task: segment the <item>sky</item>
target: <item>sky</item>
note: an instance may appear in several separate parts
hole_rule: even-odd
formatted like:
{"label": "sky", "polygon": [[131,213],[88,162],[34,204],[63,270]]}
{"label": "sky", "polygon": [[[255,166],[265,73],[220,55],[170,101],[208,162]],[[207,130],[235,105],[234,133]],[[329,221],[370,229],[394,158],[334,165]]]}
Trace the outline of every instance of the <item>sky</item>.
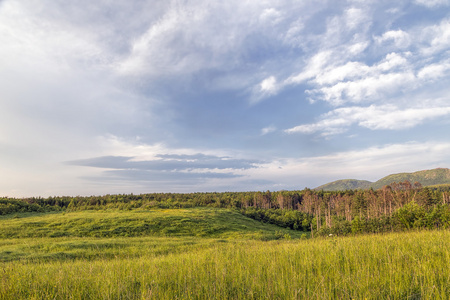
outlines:
{"label": "sky", "polygon": [[374,181],[390,174],[450,166],[450,0],[348,0],[211,1],[101,0],[0,0],[0,196],[16,197],[171,192],[274,191],[313,188],[333,180],[351,178]]}

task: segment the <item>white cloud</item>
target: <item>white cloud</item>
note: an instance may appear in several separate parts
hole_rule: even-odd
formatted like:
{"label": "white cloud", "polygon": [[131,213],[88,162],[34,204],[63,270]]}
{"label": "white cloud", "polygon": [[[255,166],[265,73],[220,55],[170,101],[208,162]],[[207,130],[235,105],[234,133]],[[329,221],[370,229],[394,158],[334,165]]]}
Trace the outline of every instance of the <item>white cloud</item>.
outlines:
{"label": "white cloud", "polygon": [[278,90],[282,87],[283,83],[278,83],[276,77],[274,76],[269,76],[263,80],[253,88],[253,89],[250,101],[251,104],[254,104],[270,96],[277,94]]}
{"label": "white cloud", "polygon": [[283,38],[283,42],[288,45],[294,46],[299,45],[303,42],[302,30],[306,27],[301,19],[297,19],[290,24],[288,29],[286,31]]}
{"label": "white cloud", "polygon": [[298,84],[302,83],[307,80],[311,79],[323,72],[324,67],[325,67],[332,57],[332,51],[322,51],[311,57],[311,58],[307,63],[302,72],[296,75],[291,76],[287,79],[285,81],[286,84]]}
{"label": "white cloud", "polygon": [[290,134],[293,133],[300,133],[309,134],[314,133],[318,131],[322,131],[324,136],[334,134],[338,134],[343,132],[352,124],[352,120],[335,116],[337,117],[322,120],[316,123],[301,125],[285,130],[285,132]]}
{"label": "white cloud", "polygon": [[158,74],[167,72],[170,73],[186,71],[198,65],[198,67],[203,65],[202,59],[194,53],[189,53],[189,47],[193,45],[182,45],[187,42],[184,36],[184,29],[192,28],[194,31],[200,23],[208,16],[205,10],[191,10],[174,7],[168,10],[164,16],[149,27],[147,31],[132,42],[130,55],[118,63],[118,71],[126,75]]}
{"label": "white cloud", "polygon": [[10,68],[19,71],[26,68],[32,72],[39,71],[41,76],[51,72],[56,75],[70,71],[74,68],[83,69],[100,70],[110,63],[110,54],[101,47],[97,42],[95,34],[85,28],[75,27],[57,20],[46,19],[39,10],[33,12],[33,7],[29,7],[23,2],[5,1],[0,8],[0,36],[3,44],[0,50],[2,68]]}
{"label": "white cloud", "polygon": [[371,66],[358,62],[349,62],[344,65],[335,66],[326,68],[319,73],[311,82],[316,84],[319,88],[312,89],[307,91],[313,99],[317,99],[326,101],[334,105],[342,105],[348,102],[356,103],[376,100],[382,96],[386,96],[397,92],[399,88],[407,86],[412,89],[415,80],[415,76],[409,69],[409,64],[405,56],[395,53],[390,53],[382,60],[377,64]]}
{"label": "white cloud", "polygon": [[415,0],[415,3],[421,5],[431,8],[442,6],[446,6],[450,4],[450,1],[448,0]]}
{"label": "white cloud", "polygon": [[[160,17],[146,22],[146,29],[142,34],[135,36],[128,41],[130,52],[117,61],[116,68],[119,73],[126,76],[146,76],[150,77],[159,76],[187,76],[201,70],[228,70],[237,67],[242,59],[242,53],[252,46],[252,38],[263,36],[269,40],[276,40],[281,39],[281,34],[274,26],[284,21],[283,2],[273,5],[267,2],[244,2],[235,0],[224,2],[211,3],[207,1],[198,1],[194,3],[169,2],[163,10]],[[291,9],[297,9],[306,4],[296,4]]]}
{"label": "white cloud", "polygon": [[382,107],[380,110],[372,109],[368,112],[364,111],[357,113],[355,118],[360,126],[368,128],[373,130],[382,129],[394,130],[410,128],[422,123],[427,120],[445,116],[450,114],[450,107],[436,107],[410,108],[402,110],[396,109],[396,107],[388,107]]}
{"label": "white cloud", "polygon": [[425,44],[422,45],[420,50],[424,56],[434,55],[438,52],[444,51],[448,51],[450,47],[450,19],[444,19],[437,25],[428,26],[421,31],[421,42]]}
{"label": "white cloud", "polygon": [[401,72],[397,73],[379,74],[373,76],[369,76],[353,81],[338,82],[337,84],[318,89],[310,90],[311,97],[327,101],[334,105],[341,105],[348,102],[358,103],[376,99],[381,97],[385,97],[397,92],[400,87],[410,85],[414,80],[414,75],[410,72]]}
{"label": "white cloud", "polygon": [[277,85],[277,81],[275,77],[274,76],[270,76],[262,81],[260,84],[260,89],[262,93],[266,94],[275,94],[278,89]]}
{"label": "white cloud", "polygon": [[[329,50],[334,49],[338,50],[344,45],[357,42],[360,42],[360,39],[365,39],[364,36],[372,23],[372,17],[370,13],[370,5],[358,5],[354,6],[346,7],[338,14],[331,14],[326,20],[326,32],[315,37],[315,41],[316,47],[319,47],[321,52],[323,49]],[[347,53],[339,51],[341,55],[348,56]]]}
{"label": "white cloud", "polygon": [[253,178],[266,179],[277,178],[281,186],[277,188],[301,189],[306,186],[312,188],[333,180],[353,178],[375,181],[387,175],[394,173],[409,172],[440,167],[447,167],[450,163],[448,156],[450,149],[450,142],[431,142],[412,142],[401,144],[391,144],[348,151],[339,152],[321,156],[304,157],[299,159],[288,158],[284,159],[279,159],[264,165],[257,169],[247,170],[246,173],[251,174]]}
{"label": "white cloud", "polygon": [[301,125],[285,130],[286,133],[300,133],[309,134],[317,132],[321,132],[323,136],[342,133],[346,131],[351,125],[356,124],[359,126],[373,130],[397,130],[411,128],[428,120],[450,115],[450,107],[424,107],[401,109],[393,105],[376,106],[372,105],[368,107],[351,107],[339,108],[323,115],[320,121],[310,124]]}
{"label": "white cloud", "polygon": [[435,80],[444,77],[450,69],[450,63],[442,63],[438,64],[434,64],[428,65],[423,68],[417,73],[417,77],[420,79],[425,80]]}
{"label": "white cloud", "polygon": [[[102,151],[98,153],[98,156],[118,156],[133,157],[133,161],[138,161],[155,160],[157,155],[163,153],[169,153],[167,147],[163,144],[159,143],[152,145],[147,144],[139,142],[139,139],[133,140],[126,140],[117,136],[109,134],[109,135],[97,137],[98,143],[101,147]],[[194,151],[182,150],[178,154],[194,154]]]}
{"label": "white cloud", "polygon": [[387,54],[385,59],[380,62],[380,63],[374,66],[374,70],[379,70],[383,72],[390,71],[396,68],[397,67],[407,66],[408,62],[405,56],[407,56],[411,53],[408,52],[404,53],[404,56],[400,55],[397,53],[391,53]]}
{"label": "white cloud", "polygon": [[263,128],[261,131],[261,135],[265,135],[273,132],[276,131],[276,127],[272,126],[270,126]]}
{"label": "white cloud", "polygon": [[349,62],[344,65],[342,65],[332,68],[327,69],[317,75],[313,81],[319,85],[328,85],[335,84],[342,81],[351,79],[360,78],[368,74],[372,70],[368,66],[362,63],[358,62]]}
{"label": "white cloud", "polygon": [[367,41],[363,41],[361,42],[357,42],[348,46],[347,48],[349,52],[352,56],[356,56],[360,54],[365,50],[366,50],[370,43]]}
{"label": "white cloud", "polygon": [[388,43],[392,41],[396,47],[401,49],[409,47],[411,43],[411,39],[408,33],[402,30],[392,30],[386,32],[380,37],[374,37],[375,41],[380,44],[383,44]]}
{"label": "white cloud", "polygon": [[362,9],[352,7],[348,9],[345,12],[344,18],[346,27],[351,30],[357,29],[360,25],[368,21],[367,15],[365,13]]}
{"label": "white cloud", "polygon": [[[301,68],[300,72],[294,72],[285,79],[278,75],[279,84],[276,91],[272,95],[287,87],[303,84],[311,86],[306,92],[311,103],[321,100],[337,105],[366,102],[373,103],[383,102],[387,98],[391,98],[400,94],[408,94],[419,88],[426,88],[427,81],[431,81],[432,77],[442,78],[447,69],[440,57],[436,56],[434,61],[428,56],[450,49],[450,23],[446,18],[435,25],[424,27],[417,26],[404,29],[388,30],[379,36],[369,36],[367,29],[371,18],[369,9],[347,8],[343,13],[328,20],[326,32],[316,37],[320,42],[316,43],[316,51],[307,52],[312,54],[301,64],[294,67]],[[380,47],[374,47],[369,51],[382,53],[388,51],[383,58],[370,64],[367,63],[367,56],[360,56],[368,53],[367,49],[371,45],[370,38]],[[350,32],[354,29],[359,31],[350,37],[344,34],[344,27]],[[292,26],[294,31],[303,31],[303,27]]]}
{"label": "white cloud", "polygon": [[272,24],[276,24],[276,23],[280,22],[281,17],[282,13],[276,9],[274,8],[266,8],[268,9],[264,9],[260,15],[259,18],[262,22],[268,22]]}

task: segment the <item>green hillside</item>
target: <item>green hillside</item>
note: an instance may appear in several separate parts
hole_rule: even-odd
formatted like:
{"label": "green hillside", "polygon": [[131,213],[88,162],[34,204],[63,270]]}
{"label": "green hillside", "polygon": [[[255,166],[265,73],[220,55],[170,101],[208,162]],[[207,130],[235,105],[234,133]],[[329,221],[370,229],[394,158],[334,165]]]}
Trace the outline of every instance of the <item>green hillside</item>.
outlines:
{"label": "green hillside", "polygon": [[[20,213],[12,215],[0,216],[0,262],[28,259],[60,260],[101,257],[106,258],[117,256],[117,249],[122,249],[121,253],[126,257],[137,256],[147,253],[171,253],[199,247],[207,247],[211,242],[224,239],[229,240],[260,240],[264,241],[288,238],[300,238],[305,233],[284,228],[274,225],[260,222],[244,216],[236,210],[217,208],[191,208],[187,209],[167,209],[122,211],[116,210],[84,211],[49,213]],[[16,246],[8,246],[10,240],[18,241]],[[136,247],[136,243],[141,246]]]}
{"label": "green hillside", "polygon": [[389,175],[377,181],[370,186],[375,189],[381,188],[394,182],[403,182],[407,180],[412,183],[419,182],[423,186],[441,185],[446,184],[450,184],[450,169],[444,168],[438,168],[436,169],[419,171],[411,173],[401,173]]}
{"label": "green hillside", "polygon": [[358,189],[365,189],[369,187],[372,182],[364,180],[349,179],[345,179],[343,180],[339,180],[319,186],[314,190],[333,191],[353,190]]}
{"label": "green hillside", "polygon": [[[242,237],[244,236],[248,238],[273,235],[278,231],[285,233],[291,232],[289,230],[273,225],[259,222],[245,216],[236,210],[219,208],[200,208],[176,209],[160,209],[148,210],[138,209],[127,211],[114,210],[82,211],[50,213],[22,213],[0,217],[0,238],[73,237],[135,237],[142,236],[165,237],[180,237],[191,236],[217,238]],[[300,232],[293,232],[294,235]]]}
{"label": "green hillside", "polygon": [[411,173],[401,173],[389,175],[375,182],[365,181],[366,180],[347,179],[334,181],[317,187],[316,190],[333,191],[356,189],[367,189],[371,188],[375,189],[379,189],[386,185],[392,184],[394,182],[401,182],[408,181],[412,183],[419,182],[423,186],[429,186],[446,185],[450,184],[450,169],[446,168],[438,168],[435,169],[419,171]]}

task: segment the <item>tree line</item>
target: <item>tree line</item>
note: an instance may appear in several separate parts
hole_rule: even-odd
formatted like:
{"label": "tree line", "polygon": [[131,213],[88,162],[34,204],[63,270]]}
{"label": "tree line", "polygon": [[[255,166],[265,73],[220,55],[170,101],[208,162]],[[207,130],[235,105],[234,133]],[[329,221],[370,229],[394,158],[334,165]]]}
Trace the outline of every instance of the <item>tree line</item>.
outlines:
{"label": "tree line", "polygon": [[133,209],[211,207],[239,209],[243,214],[256,220],[271,223],[294,230],[311,231],[313,235],[326,235],[333,234],[342,235],[366,232],[378,232],[407,230],[417,228],[450,228],[450,187],[423,187],[418,183],[404,182],[391,184],[377,190],[354,190],[327,192],[307,189],[296,191],[288,191],[200,193],[154,193],[134,195],[130,194],[78,197],[37,197],[18,199],[4,197],[0,199],[0,215],[22,212],[39,212],[114,209],[129,210]]}

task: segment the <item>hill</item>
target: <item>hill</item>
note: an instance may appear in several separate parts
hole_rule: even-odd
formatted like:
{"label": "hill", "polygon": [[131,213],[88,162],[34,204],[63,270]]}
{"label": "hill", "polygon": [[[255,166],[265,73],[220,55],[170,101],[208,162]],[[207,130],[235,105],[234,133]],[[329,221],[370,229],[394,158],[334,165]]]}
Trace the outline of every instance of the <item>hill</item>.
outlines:
{"label": "hill", "polygon": [[377,189],[381,188],[386,185],[390,184],[394,182],[403,182],[407,180],[412,183],[419,182],[423,186],[428,186],[439,185],[450,184],[450,169],[446,168],[439,168],[435,169],[429,170],[424,170],[411,173],[404,173],[392,174],[382,178],[371,185],[372,188]]}
{"label": "hill", "polygon": [[366,180],[347,179],[334,181],[320,186],[314,189],[316,190],[333,191],[355,189],[370,189],[368,188],[379,189],[386,185],[392,184],[394,182],[401,182],[408,181],[412,183],[419,182],[423,186],[427,186],[446,185],[450,184],[450,169],[446,168],[437,168],[435,169],[418,171],[411,173],[404,173],[392,174],[384,177],[375,182],[366,181]]}
{"label": "hill", "polygon": [[0,239],[9,238],[53,238],[57,237],[76,238],[89,237],[104,238],[127,237],[178,237],[239,238],[243,237],[269,240],[277,238],[277,234],[291,234],[296,237],[300,236],[302,232],[289,230],[275,225],[263,223],[247,217],[235,210],[220,208],[198,207],[200,208],[176,209],[157,209],[149,210],[137,209],[129,211],[109,210],[41,213],[20,213],[12,215],[0,216]]}
{"label": "hill", "polygon": [[316,190],[333,191],[351,190],[360,189],[365,189],[369,187],[372,183],[372,182],[366,180],[348,179],[345,179],[341,180],[337,180],[320,186],[314,189]]}

